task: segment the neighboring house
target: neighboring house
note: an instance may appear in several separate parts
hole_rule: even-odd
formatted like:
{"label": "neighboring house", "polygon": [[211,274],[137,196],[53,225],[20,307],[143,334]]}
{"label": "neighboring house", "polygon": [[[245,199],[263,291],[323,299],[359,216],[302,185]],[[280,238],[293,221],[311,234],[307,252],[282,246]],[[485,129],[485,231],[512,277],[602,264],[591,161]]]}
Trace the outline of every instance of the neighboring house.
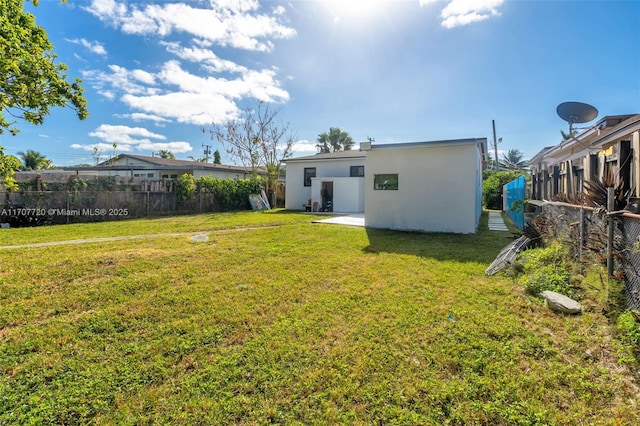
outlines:
{"label": "neighboring house", "polygon": [[91,169],[99,172],[99,175],[120,176],[151,179],[168,179],[177,178],[183,174],[191,174],[197,179],[203,176],[225,179],[229,178],[234,179],[243,179],[251,177],[251,171],[241,166],[232,166],[192,161],[178,160],[127,154],[120,154],[115,158],[101,163]]}
{"label": "neighboring house", "polygon": [[311,198],[312,210],[322,206],[322,189],[333,188],[333,213],[364,212],[366,227],[432,232],[475,233],[482,209],[482,171],[487,165],[487,138],[468,139],[376,145],[363,143],[360,150],[315,155],[287,160],[287,208],[297,210],[304,209]]}
{"label": "neighboring house", "polygon": [[528,189],[530,198],[540,200],[550,200],[554,198],[564,198],[584,191],[584,182],[602,178],[611,173],[622,180],[624,192],[631,189],[636,195],[640,186],[640,114],[605,116],[594,125],[575,136],[552,147],[546,147],[526,163],[531,169],[531,178]]}
{"label": "neighboring house", "polygon": [[[176,179],[183,174],[191,174],[197,179],[203,176],[225,179],[245,179],[251,176],[250,170],[240,166],[233,166],[182,160],[178,160],[127,154],[120,154],[115,158],[90,167],[56,169],[21,172],[16,173],[16,180],[21,183],[38,178],[47,183],[56,182],[66,182],[72,176],[78,176],[89,179],[101,176],[107,176],[118,177],[120,181],[133,179],[138,180],[149,180]],[[264,175],[260,170],[259,174]]]}

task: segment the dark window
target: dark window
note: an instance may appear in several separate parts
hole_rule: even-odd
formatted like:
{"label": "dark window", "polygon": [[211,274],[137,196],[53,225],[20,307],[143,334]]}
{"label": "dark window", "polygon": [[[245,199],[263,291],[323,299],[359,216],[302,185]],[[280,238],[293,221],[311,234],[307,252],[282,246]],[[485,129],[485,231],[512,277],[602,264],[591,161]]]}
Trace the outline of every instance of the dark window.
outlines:
{"label": "dark window", "polygon": [[168,179],[169,177],[169,175],[167,174],[163,174],[162,177],[164,179]]}
{"label": "dark window", "polygon": [[173,179],[177,179],[178,177],[178,175],[176,174],[171,174],[171,178]]}
{"label": "dark window", "polygon": [[350,177],[364,177],[364,166],[351,166],[350,169]]}
{"label": "dark window", "polygon": [[313,168],[304,168],[304,186],[306,187],[311,186],[311,178],[312,178],[316,177],[316,169],[315,167]]}
{"label": "dark window", "polygon": [[379,174],[374,176],[374,190],[398,190],[398,174]]}
{"label": "dark window", "polygon": [[149,178],[153,178],[154,177],[154,173],[147,173],[147,177]]}

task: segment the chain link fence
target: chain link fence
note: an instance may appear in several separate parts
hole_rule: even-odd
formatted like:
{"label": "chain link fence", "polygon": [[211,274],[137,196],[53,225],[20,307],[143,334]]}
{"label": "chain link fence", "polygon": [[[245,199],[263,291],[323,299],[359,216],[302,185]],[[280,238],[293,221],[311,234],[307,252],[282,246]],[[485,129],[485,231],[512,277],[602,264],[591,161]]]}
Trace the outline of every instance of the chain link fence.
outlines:
{"label": "chain link fence", "polygon": [[[532,222],[546,240],[558,240],[570,247],[571,259],[581,265],[595,258],[602,264],[606,264],[608,256],[608,217],[605,211],[588,207],[556,202],[545,202],[538,209]],[[614,262],[613,271],[613,278],[624,280],[625,284],[623,291],[629,308],[634,309],[640,309],[640,216],[626,213],[613,216],[611,221],[613,228],[612,254]]]}

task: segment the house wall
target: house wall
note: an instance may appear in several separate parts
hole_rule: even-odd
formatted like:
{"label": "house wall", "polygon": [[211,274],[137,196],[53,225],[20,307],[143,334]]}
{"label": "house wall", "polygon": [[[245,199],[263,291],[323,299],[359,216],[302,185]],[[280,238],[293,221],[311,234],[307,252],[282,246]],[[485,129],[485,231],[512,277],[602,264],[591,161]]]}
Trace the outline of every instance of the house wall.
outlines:
{"label": "house wall", "polygon": [[[367,152],[367,166],[365,170],[365,223],[367,227],[438,232],[472,233],[476,231],[481,210],[481,164],[477,144],[454,145],[425,147],[426,146],[386,149],[373,149]],[[398,174],[398,190],[374,190],[374,178],[375,174]]]}
{"label": "house wall", "polygon": [[[353,166],[365,165],[365,158],[350,158],[348,159],[343,159],[292,161],[288,161],[286,165],[286,173],[285,208],[292,210],[304,210],[303,206],[307,204],[308,200],[313,198],[312,191],[312,186],[304,187],[304,168],[316,167],[316,178],[330,177],[335,178],[345,178],[350,176],[350,167]],[[357,197],[364,200],[364,186],[361,185],[358,194],[351,194],[351,197]],[[315,196],[320,203],[320,192],[319,188]],[[345,189],[349,184],[343,184]],[[363,178],[352,178],[355,179],[363,180]]]}
{"label": "house wall", "polygon": [[333,182],[333,195],[332,204],[334,213],[360,213],[364,211],[364,185],[365,179],[362,177],[326,177],[324,178],[312,178],[311,196],[312,204],[316,201],[320,207],[322,203],[321,191],[323,182]]}
{"label": "house wall", "polygon": [[239,171],[212,170],[194,170],[193,173],[195,179],[197,179],[204,176],[208,176],[212,178],[228,179],[232,179],[236,180],[240,179],[244,179],[250,176],[250,174]]}

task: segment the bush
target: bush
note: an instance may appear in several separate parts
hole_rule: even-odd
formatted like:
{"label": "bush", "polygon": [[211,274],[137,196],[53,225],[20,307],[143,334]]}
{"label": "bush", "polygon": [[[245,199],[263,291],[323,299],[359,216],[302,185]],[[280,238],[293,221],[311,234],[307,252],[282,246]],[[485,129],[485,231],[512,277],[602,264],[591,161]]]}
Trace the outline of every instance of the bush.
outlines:
{"label": "bush", "polygon": [[214,194],[215,198],[220,202],[220,207],[222,211],[237,210],[242,210],[250,208],[249,199],[249,195],[259,194],[264,187],[264,179],[258,177],[250,179],[237,180],[229,179],[212,178],[207,176],[202,176],[195,183],[195,187],[197,191],[209,192]]}
{"label": "bush", "polygon": [[498,171],[500,172],[488,173],[485,174],[486,178],[483,184],[483,203],[487,209],[502,210],[503,202],[503,186],[523,175],[523,173],[519,171]]}
{"label": "bush", "polygon": [[568,257],[566,251],[559,242],[547,247],[527,250],[523,255],[521,259],[524,263],[524,286],[527,292],[531,294],[537,295],[546,290],[554,291],[565,295],[569,297],[574,297],[570,284],[570,273],[565,260]]}
{"label": "bush", "polygon": [[186,173],[181,175],[176,182],[175,189],[178,199],[178,203],[184,203],[195,192],[196,188],[195,178],[190,174]]}
{"label": "bush", "polygon": [[617,322],[616,327],[619,334],[622,345],[622,352],[625,354],[621,357],[621,361],[625,363],[636,363],[640,362],[640,324],[636,317],[639,314],[628,311],[619,316]]}

